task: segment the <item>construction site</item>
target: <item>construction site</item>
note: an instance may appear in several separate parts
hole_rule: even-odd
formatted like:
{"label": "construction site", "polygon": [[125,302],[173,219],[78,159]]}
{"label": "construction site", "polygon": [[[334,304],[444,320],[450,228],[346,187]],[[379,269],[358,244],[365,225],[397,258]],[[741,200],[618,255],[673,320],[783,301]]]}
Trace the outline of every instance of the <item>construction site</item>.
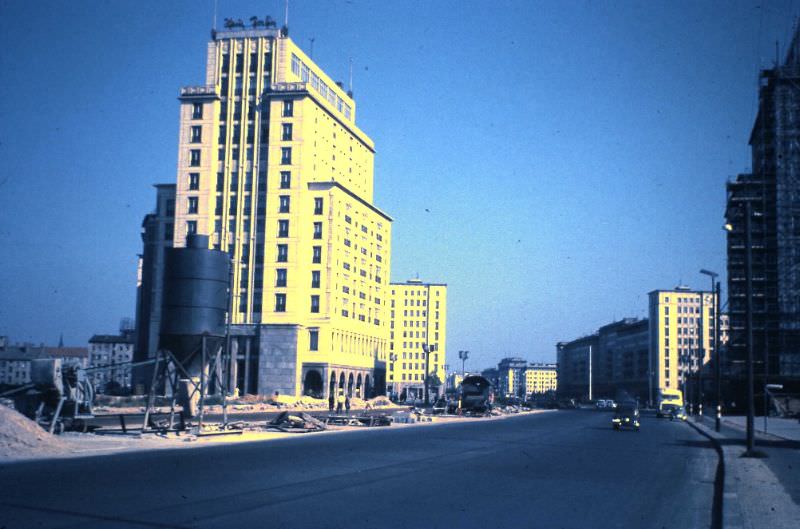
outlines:
{"label": "construction site", "polygon": [[[776,56],[774,67],[760,71],[758,111],[750,137],[752,168],[750,173],[739,175],[727,184],[727,198],[726,219],[728,263],[728,291],[731,338],[726,366],[727,376],[738,389],[745,377],[745,360],[748,355],[748,346],[752,347],[754,371],[760,386],[770,384],[793,393],[800,392],[800,49],[796,31],[783,62]],[[740,394],[742,390],[733,388],[732,394]]]}

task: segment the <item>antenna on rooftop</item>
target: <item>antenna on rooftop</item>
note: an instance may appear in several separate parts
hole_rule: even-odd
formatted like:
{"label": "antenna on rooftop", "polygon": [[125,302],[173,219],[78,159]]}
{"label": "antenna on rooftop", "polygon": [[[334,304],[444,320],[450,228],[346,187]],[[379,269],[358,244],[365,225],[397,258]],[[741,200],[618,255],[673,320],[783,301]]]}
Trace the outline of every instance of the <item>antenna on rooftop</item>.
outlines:
{"label": "antenna on rooftop", "polygon": [[289,0],[285,0],[285,14],[284,27],[288,29],[289,13]]}
{"label": "antenna on rooftop", "polygon": [[212,23],[212,31],[216,31],[217,16],[218,0],[214,0],[213,16]]}
{"label": "antenna on rooftop", "polygon": [[353,61],[352,57],[350,57],[349,62],[349,83],[348,94],[352,99],[353,91]]}

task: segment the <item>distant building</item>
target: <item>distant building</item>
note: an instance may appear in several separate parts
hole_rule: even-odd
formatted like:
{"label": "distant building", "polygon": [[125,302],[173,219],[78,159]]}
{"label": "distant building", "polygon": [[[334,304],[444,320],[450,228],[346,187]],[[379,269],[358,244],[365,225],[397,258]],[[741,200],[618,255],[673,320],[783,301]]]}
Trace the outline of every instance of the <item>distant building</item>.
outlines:
{"label": "distant building", "polygon": [[[496,368],[488,368],[480,372],[480,375],[488,380],[492,385],[496,392],[500,386],[501,382],[500,371]],[[466,373],[465,376],[469,376],[470,373]],[[474,374],[478,373],[471,373]]]}
{"label": "distant building", "polygon": [[[739,175],[727,185],[726,219],[730,229],[727,236],[728,295],[731,335],[728,357],[737,368],[730,373],[741,380],[744,376],[743,363],[747,354],[746,224],[744,210],[746,201],[751,203],[751,244],[753,347],[755,354],[754,372],[758,378],[766,372],[771,383],[783,383],[786,391],[800,391],[800,109],[800,93],[797,88],[797,80],[800,75],[800,26],[795,31],[784,62],[760,73],[758,111],[749,140],[752,158],[752,173]],[[744,386],[740,384],[739,392],[744,393]]]}
{"label": "distant building", "polygon": [[47,357],[42,346],[35,346],[28,344],[10,344],[6,338],[4,345],[0,346],[0,387],[17,386],[28,384],[31,380],[30,375],[31,360]]}
{"label": "distant building", "polygon": [[[445,379],[447,293],[447,284],[427,283],[415,278],[403,283],[391,283],[390,331],[389,344],[390,360],[386,383],[388,391],[399,396],[411,393],[422,399],[424,391],[426,360],[427,355],[428,376],[439,381],[437,386],[443,386]],[[441,393],[442,388],[435,388],[437,393]]]}
{"label": "distant building", "polygon": [[[677,287],[671,290],[657,290],[649,293],[650,334],[651,392],[649,397],[654,403],[659,389],[684,389],[684,396],[688,399],[686,381],[714,357],[714,329],[716,322],[713,308],[715,295],[710,292],[694,291],[686,287]],[[726,338],[721,335],[721,341]]]}
{"label": "distant building", "polygon": [[30,374],[31,360],[38,359],[60,359],[63,366],[87,367],[88,363],[88,350],[84,347],[52,347],[41,345],[35,345],[27,343],[19,344],[11,344],[7,337],[3,336],[0,340],[0,386],[17,386],[27,384],[31,382]]}
{"label": "distant building", "polygon": [[574,398],[587,399],[596,397],[590,391],[590,377],[589,358],[596,357],[598,350],[598,334],[594,334],[566,342],[558,342],[557,347],[557,395],[562,398]]}
{"label": "distant building", "polygon": [[526,371],[528,366],[528,362],[522,358],[514,357],[502,359],[499,363],[497,368],[499,381],[497,392],[498,396],[517,397],[525,397],[527,393],[526,388]]}
{"label": "distant building", "polygon": [[98,393],[112,392],[116,391],[123,392],[129,391],[132,386],[131,361],[132,363],[135,338],[133,333],[126,333],[118,335],[93,335],[89,341],[89,368],[109,367],[109,369],[91,371],[90,378]]}
{"label": "distant building", "polygon": [[530,363],[525,370],[525,388],[526,396],[539,395],[557,391],[557,364],[544,364]]}
{"label": "distant building", "polygon": [[[138,261],[137,301],[136,312],[134,357],[138,362],[154,357],[158,349],[159,332],[163,298],[163,282],[165,255],[166,249],[173,247],[176,187],[174,184],[157,184],[156,189],[156,207],[154,212],[146,215],[143,221],[141,234],[143,249]],[[150,383],[151,366],[143,366],[133,370],[134,384],[144,386]]]}

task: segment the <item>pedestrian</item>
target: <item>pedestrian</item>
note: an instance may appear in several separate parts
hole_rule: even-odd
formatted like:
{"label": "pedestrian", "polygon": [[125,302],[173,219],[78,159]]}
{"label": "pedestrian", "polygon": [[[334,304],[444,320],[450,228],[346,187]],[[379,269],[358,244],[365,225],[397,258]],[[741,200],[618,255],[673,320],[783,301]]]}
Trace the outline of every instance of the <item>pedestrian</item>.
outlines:
{"label": "pedestrian", "polygon": [[335,404],[335,398],[333,392],[331,392],[328,399],[329,411],[329,413],[333,413]]}
{"label": "pedestrian", "polygon": [[344,397],[343,393],[342,393],[338,395],[337,400],[336,413],[340,415],[343,411]]}
{"label": "pedestrian", "polygon": [[345,399],[345,403],[344,403],[347,415],[351,414],[350,413],[351,404],[349,395],[347,395]]}

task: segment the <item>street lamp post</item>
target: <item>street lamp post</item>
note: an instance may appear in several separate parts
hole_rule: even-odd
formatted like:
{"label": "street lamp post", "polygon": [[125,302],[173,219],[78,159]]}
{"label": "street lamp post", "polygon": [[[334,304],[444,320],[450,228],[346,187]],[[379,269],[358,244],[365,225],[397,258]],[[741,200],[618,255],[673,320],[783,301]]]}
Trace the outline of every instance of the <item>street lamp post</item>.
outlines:
{"label": "street lamp post", "polygon": [[463,351],[459,351],[459,359],[461,359],[462,363],[462,378],[466,377],[465,376],[465,363],[466,361],[469,357],[469,351],[465,350],[461,350]]}
{"label": "street lamp post", "polygon": [[[395,374],[395,363],[398,357],[396,353],[390,353],[389,357],[390,363],[390,370],[392,373],[393,378]],[[394,394],[394,380],[392,384],[391,384],[390,397],[391,399],[393,392]]]}
{"label": "street lamp post", "polygon": [[711,280],[712,304],[714,327],[713,333],[708,339],[713,342],[715,377],[716,399],[715,431],[720,432],[721,410],[721,356],[719,344],[719,326],[720,322],[719,311],[719,305],[721,301],[719,298],[720,288],[720,284],[717,278],[719,274],[702,268],[699,273],[709,276]]}

